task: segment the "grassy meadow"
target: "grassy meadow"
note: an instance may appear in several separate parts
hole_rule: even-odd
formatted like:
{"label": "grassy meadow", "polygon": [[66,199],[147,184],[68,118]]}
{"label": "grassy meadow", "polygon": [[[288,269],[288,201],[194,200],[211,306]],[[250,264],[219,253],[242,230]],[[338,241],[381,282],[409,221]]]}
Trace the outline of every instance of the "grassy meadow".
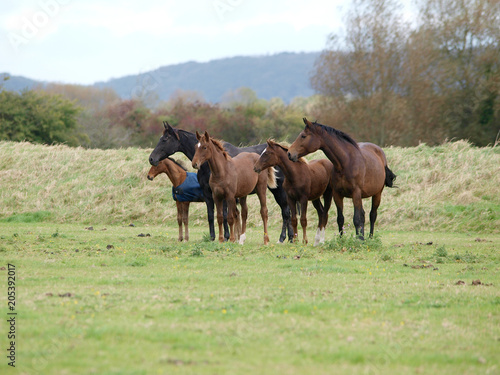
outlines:
{"label": "grassy meadow", "polygon": [[[474,148],[461,140],[435,147],[385,148],[390,167],[398,176],[398,189],[385,189],[373,240],[357,241],[350,230],[342,239],[336,235],[335,210],[331,211],[326,243],[318,247],[301,244],[275,244],[282,224],[279,209],[269,193],[271,245],[263,246],[257,198],[251,196],[248,235],[245,245],[207,242],[206,207],[194,202],[190,210],[190,243],[178,243],[175,205],[167,176],[147,181],[149,149],[96,150],[0,141],[0,301],[7,307],[7,276],[9,263],[16,267],[16,368],[7,367],[8,359],[3,355],[4,373],[23,374],[337,374],[489,374],[500,373],[500,251],[500,148]],[[1,309],[0,340],[3,349],[8,349],[8,309]],[[311,207],[308,212],[310,240],[314,237],[316,218]],[[352,222],[352,205],[345,201],[346,224]]]}

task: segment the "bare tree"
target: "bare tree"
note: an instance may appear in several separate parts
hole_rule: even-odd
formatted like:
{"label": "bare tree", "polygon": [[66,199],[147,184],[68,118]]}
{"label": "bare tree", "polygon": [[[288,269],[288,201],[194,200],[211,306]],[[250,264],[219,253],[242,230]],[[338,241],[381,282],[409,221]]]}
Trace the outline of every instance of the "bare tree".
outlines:
{"label": "bare tree", "polygon": [[437,53],[435,66],[432,72],[438,95],[445,97],[443,105],[445,109],[442,121],[446,124],[448,137],[467,138],[476,143],[481,144],[492,143],[500,127],[500,0],[421,0],[420,5],[420,18],[419,33],[425,33],[427,42]]}
{"label": "bare tree", "polygon": [[480,145],[493,142],[499,128],[500,100],[500,0],[421,0],[419,4],[419,19],[417,25],[410,25],[402,21],[401,8],[396,0],[355,0],[347,16],[345,36],[331,35],[326,49],[317,60],[314,73],[311,79],[312,85],[324,98],[315,111],[317,118],[336,127],[349,132],[360,140],[368,140],[381,144],[413,145],[422,142],[433,144],[440,143],[446,138],[467,138]]}
{"label": "bare tree", "polygon": [[336,35],[330,35],[327,48],[316,62],[316,70],[311,80],[313,88],[327,97],[320,110],[322,120],[351,133],[359,139],[371,140],[380,144],[395,143],[400,136],[399,130],[404,124],[405,110],[402,97],[403,91],[402,65],[404,60],[404,47],[408,34],[409,26],[402,21],[401,6],[394,0],[355,0],[347,16],[346,23],[346,35],[342,38]]}

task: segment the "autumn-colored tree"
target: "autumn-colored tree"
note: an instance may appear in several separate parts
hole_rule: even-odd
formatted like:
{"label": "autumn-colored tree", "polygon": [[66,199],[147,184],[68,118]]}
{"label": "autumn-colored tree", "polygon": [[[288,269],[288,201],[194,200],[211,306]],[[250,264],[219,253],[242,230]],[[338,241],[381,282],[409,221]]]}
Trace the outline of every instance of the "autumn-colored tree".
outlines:
{"label": "autumn-colored tree", "polygon": [[499,127],[499,106],[500,29],[496,26],[500,17],[500,1],[480,0],[424,0],[420,2],[419,22],[413,25],[403,22],[400,4],[395,0],[355,0],[347,16],[345,36],[332,35],[325,50],[317,61],[315,71],[311,79],[312,85],[325,98],[316,109],[316,116],[323,122],[351,133],[357,140],[367,140],[381,144],[413,145],[423,141],[434,145],[452,137],[467,138],[479,145],[493,142]]}
{"label": "autumn-colored tree", "polygon": [[318,116],[322,122],[346,131],[360,140],[369,140],[383,145],[398,142],[405,131],[406,124],[404,120],[407,116],[404,96],[404,81],[401,73],[405,55],[403,48],[408,35],[408,25],[403,22],[400,7],[395,0],[355,0],[347,14],[345,38],[341,38],[337,35],[330,35],[327,48],[318,59],[315,72],[311,78],[313,87],[325,97],[319,109]]}
{"label": "autumn-colored tree", "polygon": [[78,105],[87,110],[95,111],[99,111],[121,100],[116,92],[110,88],[100,88],[93,86],[88,86],[72,84],[67,84],[49,83],[49,84],[38,86],[35,90],[44,91],[51,94],[55,94],[63,96],[70,100],[75,101]]}
{"label": "autumn-colored tree", "polygon": [[500,28],[498,24],[500,19],[500,0],[424,0],[420,6],[420,22],[418,33],[423,34],[427,45],[433,47],[435,60],[431,74],[438,94],[443,97],[443,122],[446,126],[446,137],[466,138],[479,145],[485,145],[492,142],[500,129]]}

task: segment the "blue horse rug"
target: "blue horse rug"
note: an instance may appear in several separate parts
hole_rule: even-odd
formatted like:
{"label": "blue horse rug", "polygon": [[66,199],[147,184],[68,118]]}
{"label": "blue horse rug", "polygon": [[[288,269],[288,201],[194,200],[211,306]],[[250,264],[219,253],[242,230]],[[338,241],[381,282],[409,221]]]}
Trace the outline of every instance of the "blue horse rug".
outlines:
{"label": "blue horse rug", "polygon": [[204,202],[203,191],[199,184],[196,173],[188,172],[185,181],[180,185],[176,187],[172,187],[172,196],[175,201],[186,202]]}

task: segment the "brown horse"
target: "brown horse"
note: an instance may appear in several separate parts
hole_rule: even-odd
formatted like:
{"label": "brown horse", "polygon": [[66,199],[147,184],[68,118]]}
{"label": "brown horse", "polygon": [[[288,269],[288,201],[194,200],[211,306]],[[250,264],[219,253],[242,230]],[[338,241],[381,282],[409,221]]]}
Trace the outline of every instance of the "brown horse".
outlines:
{"label": "brown horse", "polygon": [[205,132],[203,136],[196,132],[196,136],[199,141],[192,162],[192,166],[197,169],[207,160],[211,171],[209,182],[217,210],[217,219],[219,230],[219,241],[224,242],[222,226],[223,222],[223,200],[227,201],[227,219],[230,229],[230,241],[236,241],[234,224],[237,219],[236,198],[238,198],[241,206],[241,235],[239,241],[241,245],[245,242],[246,222],[248,214],[247,196],[253,192],[257,193],[261,207],[260,211],[264,227],[264,243],[268,244],[269,240],[267,227],[268,211],[266,203],[266,196],[267,184],[271,188],[276,187],[275,168],[270,168],[267,174],[258,174],[253,171],[253,166],[259,157],[256,153],[243,152],[232,158],[227,154],[221,142],[212,138]]}
{"label": "brown horse", "polygon": [[372,197],[372,205],[370,213],[370,237],[373,237],[374,227],[377,216],[377,210],[381,201],[381,196],[384,186],[392,187],[396,176],[388,167],[384,151],[378,146],[371,143],[356,143],[350,136],[336,129],[316,123],[312,123],[304,117],[305,128],[289,148],[288,155],[289,159],[294,161],[303,156],[321,149],[334,165],[334,172],[332,176],[333,188],[333,196],[338,212],[337,220],[340,233],[343,233],[344,218],[343,213],[343,197],[352,198],[354,206],[354,225],[356,229],[356,233],[362,240],[364,237],[364,229],[365,215],[362,204],[362,199]]}
{"label": "brown horse", "polygon": [[[152,166],[149,171],[147,177],[151,182],[157,176],[162,173],[166,173],[173,186],[173,195],[176,202],[177,210],[177,219],[179,230],[178,240],[182,242],[183,240],[188,241],[189,237],[188,223],[189,219],[189,206],[191,201],[204,202],[203,197],[193,197],[186,201],[177,197],[176,189],[183,184],[186,180],[188,173],[182,166],[172,159],[168,158],[164,158],[157,166]],[[185,233],[184,238],[182,228],[183,224]]]}
{"label": "brown horse", "polygon": [[[318,226],[314,245],[324,242],[325,229],[328,219],[328,212],[331,204],[332,196],[332,174],[333,166],[331,162],[326,159],[314,160],[308,163],[305,159],[301,158],[296,162],[289,161],[287,154],[289,149],[271,140],[267,140],[267,147],[262,153],[258,161],[254,166],[254,170],[259,173],[264,169],[273,166],[279,166],[282,170],[285,176],[283,186],[287,195],[288,203],[291,211],[295,242],[298,238],[296,206],[299,202],[301,211],[300,220],[303,231],[303,244],[308,242],[306,231],[307,227],[307,210],[308,200],[312,202],[318,214]],[[323,206],[320,199],[322,195],[325,202]]]}

